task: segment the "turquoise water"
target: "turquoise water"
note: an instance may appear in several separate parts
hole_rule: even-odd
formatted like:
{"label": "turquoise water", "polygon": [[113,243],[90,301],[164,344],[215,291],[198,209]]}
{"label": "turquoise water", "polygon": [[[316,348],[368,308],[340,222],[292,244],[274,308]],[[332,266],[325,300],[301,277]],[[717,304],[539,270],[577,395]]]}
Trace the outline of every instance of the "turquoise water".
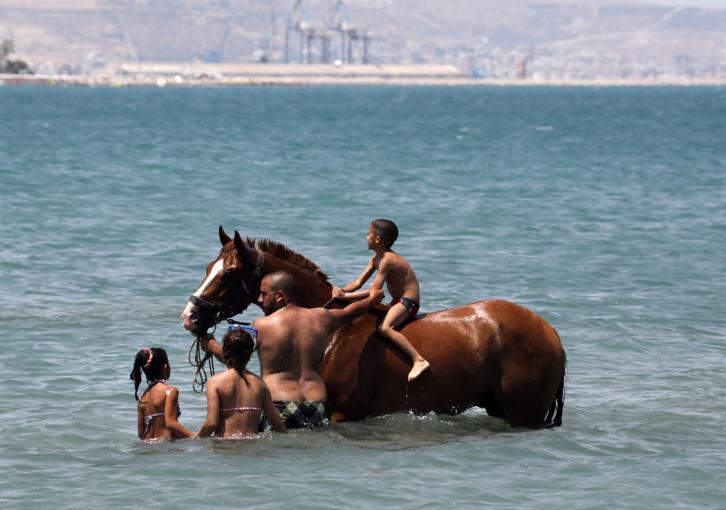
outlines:
{"label": "turquoise water", "polygon": [[[0,505],[4,508],[150,507],[355,508],[401,507],[408,508],[724,508],[726,504],[726,370],[726,256],[726,88],[383,88],[99,89],[0,88],[0,326],[3,349],[0,419]],[[238,444],[191,441],[149,446],[136,439],[134,389],[128,377],[136,350],[149,344],[167,348],[173,368],[171,381],[181,389],[182,423],[198,429],[206,412],[204,396],[191,392],[192,370],[185,361],[192,338],[181,327],[179,315],[218,249],[217,226],[283,242],[320,265],[336,284],[345,283],[360,271],[368,257],[364,237],[369,220],[389,216],[400,225],[398,251],[410,259],[421,281],[423,311],[494,297],[513,300],[538,312],[558,328],[569,357],[564,426],[546,431],[514,431],[476,409],[455,417],[400,414]],[[243,318],[260,316],[255,306]]]}

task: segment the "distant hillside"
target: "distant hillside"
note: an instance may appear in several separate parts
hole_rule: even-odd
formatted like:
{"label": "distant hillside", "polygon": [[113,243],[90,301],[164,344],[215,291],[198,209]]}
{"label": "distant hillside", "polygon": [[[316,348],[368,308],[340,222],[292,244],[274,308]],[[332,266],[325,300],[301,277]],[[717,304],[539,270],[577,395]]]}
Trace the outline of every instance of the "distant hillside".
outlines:
{"label": "distant hillside", "polygon": [[[454,64],[464,71],[503,76],[516,72],[559,73],[588,73],[625,76],[643,72],[726,75],[726,9],[667,8],[631,1],[604,0],[594,8],[572,1],[511,1],[506,3],[489,0],[349,0],[338,14],[338,20],[369,34],[370,63],[388,64],[411,63]],[[0,0],[0,37],[13,36],[17,53],[37,66],[45,62],[90,68],[105,62],[135,61],[140,62],[167,61],[181,62],[198,60],[228,62],[283,61],[286,23],[293,10],[294,0],[117,0]],[[320,30],[333,18],[335,1],[304,1],[296,19]],[[290,59],[299,58],[299,33],[292,33],[288,47]],[[309,60],[314,61],[322,59],[321,42],[312,40]],[[329,32],[332,59],[339,57],[339,38],[335,32]],[[352,54],[354,60],[363,58],[360,41]]]}

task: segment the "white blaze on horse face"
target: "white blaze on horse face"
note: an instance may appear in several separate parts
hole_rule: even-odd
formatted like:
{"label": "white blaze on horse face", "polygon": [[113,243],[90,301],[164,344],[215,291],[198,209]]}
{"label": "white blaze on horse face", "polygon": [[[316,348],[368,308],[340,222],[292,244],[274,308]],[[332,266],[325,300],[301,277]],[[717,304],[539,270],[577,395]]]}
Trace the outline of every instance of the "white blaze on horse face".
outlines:
{"label": "white blaze on horse face", "polygon": [[[209,274],[202,284],[192,295],[199,297],[214,280],[217,275],[223,270],[224,266],[224,259],[219,259],[213,266]],[[192,307],[195,306],[190,302],[188,302],[184,311],[182,314],[182,319],[186,319],[190,315]]]}
{"label": "white blaze on horse face", "polygon": [[199,288],[192,294],[198,297],[202,294],[215,278],[224,268],[224,259],[219,259],[213,266],[209,274],[205,280]]}

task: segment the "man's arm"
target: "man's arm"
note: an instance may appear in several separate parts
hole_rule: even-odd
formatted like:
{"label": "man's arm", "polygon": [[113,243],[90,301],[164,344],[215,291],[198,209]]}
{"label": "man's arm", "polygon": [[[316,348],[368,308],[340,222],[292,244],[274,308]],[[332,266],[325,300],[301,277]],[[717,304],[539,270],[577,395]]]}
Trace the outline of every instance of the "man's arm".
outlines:
{"label": "man's arm", "polygon": [[382,290],[371,287],[368,297],[359,301],[354,302],[341,309],[331,309],[327,311],[331,319],[330,331],[334,330],[344,323],[362,315],[374,304],[382,300],[384,294]]}
{"label": "man's arm", "polygon": [[206,353],[212,353],[217,360],[224,364],[226,362],[224,357],[222,345],[219,344],[212,335],[206,335],[200,338],[200,346],[202,350]]}

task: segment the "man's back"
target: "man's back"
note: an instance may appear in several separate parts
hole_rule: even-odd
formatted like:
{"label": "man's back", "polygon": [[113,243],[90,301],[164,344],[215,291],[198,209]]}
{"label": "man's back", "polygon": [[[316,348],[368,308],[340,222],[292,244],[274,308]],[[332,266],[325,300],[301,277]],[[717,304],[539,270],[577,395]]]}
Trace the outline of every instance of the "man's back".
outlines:
{"label": "man's back", "polygon": [[255,321],[255,326],[259,332],[258,354],[263,378],[269,387],[275,400],[325,400],[327,395],[323,381],[319,374],[323,358],[326,340],[331,328],[331,318],[328,311],[322,308],[306,309],[293,304],[289,304],[270,315]]}

